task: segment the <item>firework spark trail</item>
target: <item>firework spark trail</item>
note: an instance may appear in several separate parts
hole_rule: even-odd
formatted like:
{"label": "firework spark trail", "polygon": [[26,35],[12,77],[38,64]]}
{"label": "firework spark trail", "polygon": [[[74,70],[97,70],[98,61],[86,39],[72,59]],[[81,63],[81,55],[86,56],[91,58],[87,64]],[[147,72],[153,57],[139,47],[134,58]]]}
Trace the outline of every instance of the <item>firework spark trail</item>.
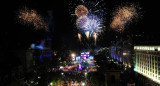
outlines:
{"label": "firework spark trail", "polygon": [[96,44],[97,38],[97,34],[95,33],[94,32],[93,36],[95,44]]}
{"label": "firework spark trail", "polygon": [[78,37],[81,43],[81,35],[82,34],[78,33]]}
{"label": "firework spark trail", "polygon": [[121,32],[119,33],[123,32],[127,23],[132,22],[132,19],[135,18],[136,18],[137,14],[136,9],[132,6],[133,7],[123,6],[125,7],[121,7],[116,10],[116,12],[112,15],[114,15],[113,20],[110,25],[110,27],[117,31],[117,32]]}
{"label": "firework spark trail", "polygon": [[87,38],[88,40],[89,38],[89,36],[90,32],[88,31],[86,31],[85,34]]}
{"label": "firework spark trail", "polygon": [[47,23],[45,23],[43,18],[38,14],[37,13],[35,10],[30,10],[27,8],[23,9],[25,10],[20,10],[18,16],[18,17],[20,20],[21,21],[25,24],[32,24],[35,28],[36,29],[46,29],[47,31],[48,27]]}
{"label": "firework spark trail", "polygon": [[100,3],[98,2],[94,5],[96,6]]}
{"label": "firework spark trail", "polygon": [[84,4],[84,0],[80,0],[83,2]]}
{"label": "firework spark trail", "polygon": [[94,11],[95,13],[100,11],[98,10]]}

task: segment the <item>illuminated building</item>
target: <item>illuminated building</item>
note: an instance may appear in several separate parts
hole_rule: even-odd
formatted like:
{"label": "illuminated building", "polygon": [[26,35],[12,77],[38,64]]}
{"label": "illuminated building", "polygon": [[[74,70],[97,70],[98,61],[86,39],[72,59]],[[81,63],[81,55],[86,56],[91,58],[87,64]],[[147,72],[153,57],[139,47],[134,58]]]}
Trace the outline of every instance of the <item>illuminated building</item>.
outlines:
{"label": "illuminated building", "polygon": [[87,70],[91,72],[96,71],[97,71],[96,67],[94,63],[95,62],[94,58],[91,54],[90,52],[81,52],[79,57],[78,55],[76,56],[75,54],[71,54],[72,57],[75,57],[73,58],[72,59],[73,62],[72,62],[75,66],[76,68],[77,66],[77,70],[82,71],[86,71]]}
{"label": "illuminated building", "polygon": [[90,53],[88,52],[82,52],[81,54],[81,58],[84,59],[86,59],[90,57]]}
{"label": "illuminated building", "polygon": [[122,52],[123,52],[121,48],[119,47],[120,48],[113,46],[111,48],[111,58],[118,60],[120,62],[122,62]]}
{"label": "illuminated building", "polygon": [[123,63],[124,66],[127,67],[131,68],[133,65],[133,56],[132,58],[133,49],[131,44],[131,40],[124,41],[120,40],[121,41],[117,41],[117,43],[110,47],[110,52],[111,58],[117,60],[119,62]]}
{"label": "illuminated building", "polygon": [[156,82],[160,84],[160,46],[134,46],[136,60],[135,58],[135,68],[134,70],[139,73],[153,81]]}

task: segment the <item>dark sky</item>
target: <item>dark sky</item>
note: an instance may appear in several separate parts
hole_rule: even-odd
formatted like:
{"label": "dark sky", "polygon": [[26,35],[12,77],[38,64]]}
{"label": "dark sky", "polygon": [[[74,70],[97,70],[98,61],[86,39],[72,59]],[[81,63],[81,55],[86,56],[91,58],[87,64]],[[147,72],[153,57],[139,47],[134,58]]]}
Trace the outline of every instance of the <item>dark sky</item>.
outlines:
{"label": "dark sky", "polygon": [[[69,12],[69,5],[70,1],[68,0],[39,0],[14,0],[10,1],[6,1],[1,3],[6,5],[2,7],[1,7],[3,12],[2,13],[2,20],[1,20],[3,23],[1,29],[2,31],[0,32],[2,37],[1,42],[1,50],[4,50],[3,49],[7,51],[10,49],[26,49],[31,45],[29,44],[33,43],[41,41],[39,40],[45,37],[43,36],[48,33],[42,30],[38,31],[34,30],[32,26],[28,26],[20,24],[17,20],[17,14],[18,10],[23,8],[25,6],[29,8],[34,9],[45,18],[48,18],[48,11],[52,11],[53,13],[53,25],[54,31],[50,33],[53,38],[53,45],[56,46],[72,46],[72,48],[78,48],[81,44],[77,41],[76,32],[77,31],[73,23],[74,22],[71,22],[72,18]],[[158,30],[159,22],[156,20],[159,20],[157,2],[153,2],[149,0],[104,0],[107,11],[106,9],[107,14],[105,15],[106,21],[104,25],[106,26],[106,30],[105,30],[97,44],[97,46],[104,46],[111,41],[115,39],[116,32],[111,30],[109,27],[109,23],[111,22],[111,15],[113,11],[115,8],[123,3],[138,3],[141,8],[140,10],[142,17],[139,18],[139,21],[130,25],[125,31],[124,33],[125,35],[132,34],[141,34],[143,31],[145,34],[156,35],[154,36],[159,36],[160,32]]]}
{"label": "dark sky", "polygon": [[[74,50],[83,49],[87,49],[89,44],[91,43],[93,45],[88,48],[100,47],[105,47],[110,45],[111,41],[114,41],[118,33],[109,28],[109,25],[111,21],[112,16],[111,15],[114,9],[122,3],[138,3],[141,8],[142,8],[140,11],[142,16],[137,22],[132,24],[128,27],[127,27],[124,32],[125,33],[119,34],[124,36],[125,38],[127,35],[134,34],[140,34],[144,33],[144,35],[146,35],[141,37],[142,40],[148,40],[150,41],[159,40],[160,35],[159,26],[159,16],[158,12],[159,10],[158,8],[159,4],[150,0],[104,0],[107,14],[103,17],[107,20],[105,20],[104,24],[106,27],[106,29],[102,35],[100,36],[96,46],[90,41],[83,41],[81,44],[77,39],[76,35],[77,33],[77,29],[71,21],[71,20],[76,17],[71,17],[69,10],[69,6],[70,0],[42,0],[44,1],[38,0],[4,0],[6,1],[1,1],[1,21],[0,42],[0,65],[2,70],[17,64],[21,61],[18,60],[18,54],[20,55],[24,53],[20,53],[22,52],[15,53],[16,50],[22,51],[27,49],[30,47],[31,43],[35,43],[37,44],[41,42],[39,41],[49,34],[43,30],[35,30],[34,31],[33,26],[30,26],[24,25],[18,22],[17,18],[17,14],[18,10],[24,8],[22,7],[27,7],[31,9],[34,9],[45,18],[47,19],[48,17],[48,11],[52,11],[53,13],[53,27],[54,29],[49,35],[52,39],[53,50],[55,49],[59,50],[68,49]],[[136,39],[135,41],[142,41],[137,39]],[[72,0],[75,1],[77,0]]]}

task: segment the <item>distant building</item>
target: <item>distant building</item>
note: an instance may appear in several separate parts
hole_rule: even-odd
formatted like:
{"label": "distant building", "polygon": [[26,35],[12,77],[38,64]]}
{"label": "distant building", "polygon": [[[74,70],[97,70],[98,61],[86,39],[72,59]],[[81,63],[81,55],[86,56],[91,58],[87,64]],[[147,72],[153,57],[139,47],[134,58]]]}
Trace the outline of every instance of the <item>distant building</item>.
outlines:
{"label": "distant building", "polygon": [[124,41],[120,40],[122,41],[118,41],[117,43],[110,47],[110,52],[112,60],[113,59],[115,59],[120,62],[123,63],[124,66],[131,68],[133,65],[133,55],[132,57],[133,52],[133,48],[130,40]]}
{"label": "distant building", "polygon": [[112,46],[111,49],[111,58],[118,60],[120,62],[124,61],[123,60],[122,58],[123,52],[123,51],[122,47],[118,46]]}
{"label": "distant building", "polygon": [[34,50],[29,49],[28,51],[27,49],[25,53],[26,55],[24,60],[24,64],[23,62],[24,66],[25,72],[30,73],[28,72],[33,72],[34,68],[33,70],[34,66],[34,63],[33,65],[34,61],[34,54],[33,56]]}
{"label": "distant building", "polygon": [[105,86],[119,86],[121,84],[120,81],[120,72],[122,71],[118,70],[107,70],[105,74]]}
{"label": "distant building", "polygon": [[[150,79],[151,81],[156,82],[160,84],[160,46],[134,46],[136,60],[135,58],[135,68],[134,70],[144,76]],[[148,81],[147,82],[148,84]]]}

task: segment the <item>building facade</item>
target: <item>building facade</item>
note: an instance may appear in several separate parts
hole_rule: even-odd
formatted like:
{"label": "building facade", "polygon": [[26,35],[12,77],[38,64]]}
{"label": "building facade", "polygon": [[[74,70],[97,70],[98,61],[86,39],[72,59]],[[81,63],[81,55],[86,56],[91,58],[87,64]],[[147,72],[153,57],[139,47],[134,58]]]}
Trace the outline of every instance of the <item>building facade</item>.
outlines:
{"label": "building facade", "polygon": [[160,46],[134,46],[135,54],[135,66],[134,70],[144,76],[148,78],[152,81],[157,83],[160,84]]}
{"label": "building facade", "polygon": [[133,48],[130,40],[124,41],[120,40],[122,41],[118,41],[117,43],[110,47],[110,52],[112,60],[113,59],[115,59],[120,62],[126,67],[131,68],[133,65],[133,55],[132,57],[133,52]]}
{"label": "building facade", "polygon": [[122,57],[123,59],[123,51],[122,47],[114,46],[112,46],[111,49],[110,54],[111,52],[111,58],[118,60],[120,62],[124,61],[123,60]]}

